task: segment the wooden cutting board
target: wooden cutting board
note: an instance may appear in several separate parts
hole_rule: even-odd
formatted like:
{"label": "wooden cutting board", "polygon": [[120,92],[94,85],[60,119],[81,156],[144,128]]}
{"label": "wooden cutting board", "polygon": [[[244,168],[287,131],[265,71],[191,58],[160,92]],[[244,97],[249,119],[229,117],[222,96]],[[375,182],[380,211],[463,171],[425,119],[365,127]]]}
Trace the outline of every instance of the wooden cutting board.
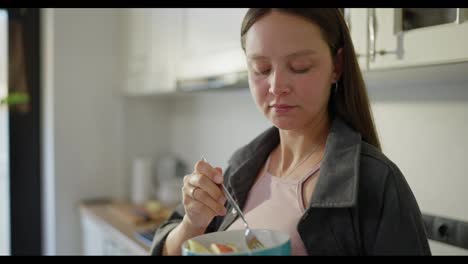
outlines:
{"label": "wooden cutting board", "polygon": [[144,225],[157,224],[162,222],[168,218],[171,212],[171,209],[165,207],[161,207],[156,211],[150,211],[144,206],[138,205],[134,205],[129,203],[123,202],[113,202],[109,207],[113,215],[119,219],[133,225]]}

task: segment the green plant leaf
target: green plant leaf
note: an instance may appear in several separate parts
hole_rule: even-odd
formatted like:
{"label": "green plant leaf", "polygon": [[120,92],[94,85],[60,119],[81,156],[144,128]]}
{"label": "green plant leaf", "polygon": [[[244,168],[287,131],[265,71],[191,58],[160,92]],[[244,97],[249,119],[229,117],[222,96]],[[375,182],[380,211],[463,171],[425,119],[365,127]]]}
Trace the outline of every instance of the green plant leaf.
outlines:
{"label": "green plant leaf", "polygon": [[16,92],[18,93],[12,93],[10,94],[6,97],[0,100],[0,105],[1,105],[5,104],[10,106],[27,103],[29,102],[29,97],[27,93],[20,93]]}

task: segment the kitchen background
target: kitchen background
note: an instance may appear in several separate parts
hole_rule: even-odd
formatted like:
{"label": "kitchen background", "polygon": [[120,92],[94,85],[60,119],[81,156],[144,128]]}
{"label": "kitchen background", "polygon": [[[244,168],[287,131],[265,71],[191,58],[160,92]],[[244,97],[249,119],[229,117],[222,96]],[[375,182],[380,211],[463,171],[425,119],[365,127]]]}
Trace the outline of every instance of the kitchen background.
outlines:
{"label": "kitchen background", "polygon": [[[203,156],[218,166],[225,167],[232,152],[245,144],[270,125],[256,108],[242,74],[245,70],[244,59],[239,40],[240,24],[246,9],[182,9],[41,9],[41,110],[43,239],[43,254],[145,254],[144,250],[123,232],[117,232],[89,210],[83,210],[83,201],[94,200],[97,204],[104,198],[127,201],[135,198],[135,179],[146,168],[136,168],[137,161],[151,160],[153,177],[159,176],[155,167],[161,159],[176,156],[191,170],[194,163]],[[434,10],[433,9],[346,9],[345,14],[365,76],[384,153],[400,167],[416,197],[423,213],[464,221],[468,221],[467,171],[468,127],[466,120],[468,113],[468,16],[466,9]],[[466,250],[431,240],[433,254],[468,254]],[[8,241],[7,208],[1,203],[0,241]],[[0,244],[0,253],[8,254],[8,243]],[[158,199],[158,193],[154,191],[142,198]],[[159,185],[164,185],[166,180],[160,180]],[[385,49],[386,55],[378,54]]]}

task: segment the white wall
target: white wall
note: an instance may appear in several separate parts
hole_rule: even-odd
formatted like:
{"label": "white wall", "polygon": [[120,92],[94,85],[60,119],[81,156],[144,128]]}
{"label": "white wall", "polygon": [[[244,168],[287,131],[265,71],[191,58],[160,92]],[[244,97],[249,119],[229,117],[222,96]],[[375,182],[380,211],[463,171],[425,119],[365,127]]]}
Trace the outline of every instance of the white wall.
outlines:
{"label": "white wall", "polygon": [[[124,180],[125,190],[125,197],[131,197],[132,177],[132,161],[136,158],[142,157],[149,158],[155,163],[160,156],[170,151],[170,132],[171,106],[172,100],[165,97],[159,98],[124,98],[123,126],[124,138],[124,172],[126,176]],[[154,199],[156,194],[153,192],[152,194]]]}
{"label": "white wall", "polygon": [[[468,116],[468,102],[428,102],[426,103],[378,103],[374,105],[375,116],[383,146],[384,152],[399,166],[409,183],[418,201],[422,211],[433,214],[461,220],[468,221],[468,196],[465,191],[468,184],[467,172],[468,168],[468,141],[466,137],[468,133],[468,124],[465,120]],[[434,254],[448,254],[453,251],[434,244]],[[468,251],[458,253],[454,254],[468,254]]]}
{"label": "white wall", "polygon": [[82,199],[102,197],[120,197],[124,196],[123,133],[122,115],[123,101],[119,92],[121,83],[122,67],[121,42],[123,41],[121,11],[112,9],[45,9],[43,13],[43,74],[44,78],[43,107],[43,160],[45,224],[45,254],[81,254],[80,227],[78,205]]}
{"label": "white wall", "polygon": [[[397,164],[405,176],[413,191],[423,212],[468,222],[468,218],[466,186],[468,186],[468,178],[466,172],[468,168],[468,141],[466,137],[468,133],[468,92],[467,88],[468,78],[468,63],[463,63],[419,68],[411,68],[371,74],[366,77],[373,104],[373,111],[384,153]],[[468,251],[442,244],[434,241],[429,241],[435,255],[455,254],[468,255]]]}
{"label": "white wall", "polygon": [[215,92],[208,92],[196,93],[191,96],[177,98],[172,105],[171,136],[171,146],[173,151],[187,161],[190,169],[192,169],[194,164],[204,156],[207,159],[213,164],[225,168],[227,164],[228,159],[235,150],[247,143],[264,130],[270,126],[268,122],[257,109],[247,88],[246,90]]}
{"label": "white wall", "polygon": [[[468,91],[466,85],[468,78],[464,73],[468,65],[451,65],[447,66],[421,69],[410,69],[389,73],[379,73],[367,76],[374,114],[384,151],[401,169],[408,181],[423,212],[468,221],[466,186],[468,186],[467,168],[468,136]],[[197,93],[190,97],[179,98],[173,105],[172,136],[171,145],[174,151],[190,162],[190,167],[203,155],[213,163],[224,167],[232,151],[248,142],[261,131],[270,126],[256,108],[247,89],[242,91],[230,91],[214,93]],[[468,254],[468,252],[430,242],[434,254]]]}

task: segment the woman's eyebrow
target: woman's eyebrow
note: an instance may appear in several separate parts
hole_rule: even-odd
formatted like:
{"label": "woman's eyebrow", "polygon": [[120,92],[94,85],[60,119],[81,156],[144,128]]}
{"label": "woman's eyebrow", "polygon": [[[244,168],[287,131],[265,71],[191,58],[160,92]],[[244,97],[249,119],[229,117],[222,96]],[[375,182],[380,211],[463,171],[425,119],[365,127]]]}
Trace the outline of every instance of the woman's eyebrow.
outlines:
{"label": "woman's eyebrow", "polygon": [[263,59],[267,59],[267,57],[259,54],[254,54],[256,53],[250,55],[249,54],[247,58],[250,60],[256,60]]}
{"label": "woman's eyebrow", "polygon": [[[310,55],[314,55],[318,54],[315,50],[307,49],[306,50],[302,50],[283,56],[286,58],[291,58],[305,56]],[[258,54],[254,53],[246,57],[250,60],[257,60],[268,59],[268,57]]]}
{"label": "woman's eyebrow", "polygon": [[305,49],[307,50],[303,50],[292,53],[285,56],[287,58],[298,57],[310,55],[314,55],[318,53],[317,52],[313,50],[309,49]]}

